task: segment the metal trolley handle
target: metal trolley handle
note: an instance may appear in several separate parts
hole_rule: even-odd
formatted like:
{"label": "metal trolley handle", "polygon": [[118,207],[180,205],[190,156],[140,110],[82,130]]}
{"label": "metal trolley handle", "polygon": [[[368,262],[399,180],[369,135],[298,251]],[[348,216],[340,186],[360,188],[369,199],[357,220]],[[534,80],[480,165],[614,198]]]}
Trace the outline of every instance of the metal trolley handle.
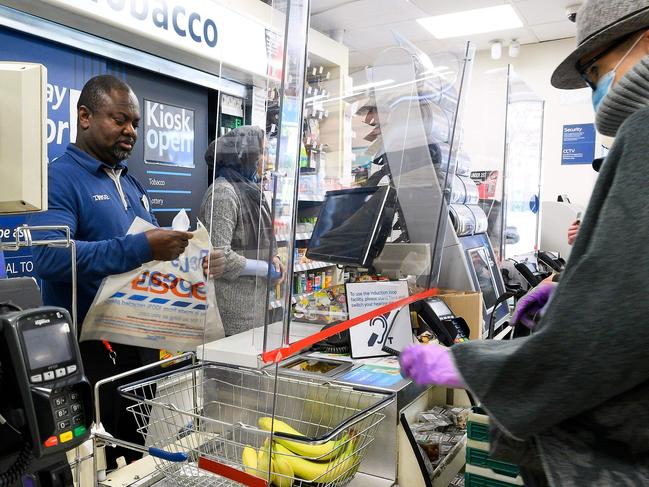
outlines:
{"label": "metal trolley handle", "polygon": [[[100,388],[105,385],[142,372],[174,362],[187,360],[191,360],[193,365],[196,361],[196,354],[193,352],[186,352],[186,353],[157,362],[140,367],[114,376],[103,379],[97,382],[94,389],[95,405],[95,421],[98,426],[101,422],[101,404],[98,400]],[[189,458],[187,454],[181,452],[173,453],[157,448],[149,448],[130,442],[118,439],[106,434],[94,432],[95,439],[101,440],[105,443],[112,444],[149,454],[154,457],[173,462],[185,462]],[[93,441],[93,471],[96,473],[98,469],[97,462],[97,441]]]}
{"label": "metal trolley handle", "polygon": [[[5,251],[18,251],[23,248],[32,247],[46,247],[71,248],[71,275],[72,297],[72,308],[73,334],[77,336],[78,325],[77,320],[77,267],[76,244],[74,240],[71,236],[71,229],[67,226],[35,226],[23,225],[16,228],[14,242],[0,242],[0,250]],[[48,240],[33,240],[30,233],[40,231],[57,231],[63,233],[64,238]]]}

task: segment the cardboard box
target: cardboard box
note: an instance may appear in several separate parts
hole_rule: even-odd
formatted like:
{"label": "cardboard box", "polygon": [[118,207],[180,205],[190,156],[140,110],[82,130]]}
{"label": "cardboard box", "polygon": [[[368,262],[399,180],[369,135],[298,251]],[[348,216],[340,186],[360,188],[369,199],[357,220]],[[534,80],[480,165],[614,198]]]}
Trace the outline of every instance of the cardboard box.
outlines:
{"label": "cardboard box", "polygon": [[483,320],[482,292],[449,290],[440,290],[439,296],[448,306],[457,317],[463,317],[470,329],[470,340],[482,339]]}

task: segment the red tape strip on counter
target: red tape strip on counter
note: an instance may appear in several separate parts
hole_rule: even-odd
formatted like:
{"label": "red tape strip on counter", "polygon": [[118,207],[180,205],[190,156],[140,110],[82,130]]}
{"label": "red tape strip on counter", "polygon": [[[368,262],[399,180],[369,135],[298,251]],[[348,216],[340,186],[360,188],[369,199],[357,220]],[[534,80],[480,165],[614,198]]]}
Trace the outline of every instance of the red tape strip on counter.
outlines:
{"label": "red tape strip on counter", "polygon": [[436,296],[439,290],[435,288],[391,303],[364,314],[321,331],[315,334],[295,342],[285,347],[263,353],[261,357],[264,363],[277,363],[332,336],[342,332],[360,324],[370,320],[375,317],[421,300]]}
{"label": "red tape strip on counter", "polygon": [[199,457],[198,464],[199,468],[229,479],[249,487],[268,487],[268,482],[265,480],[234,468],[203,457]]}

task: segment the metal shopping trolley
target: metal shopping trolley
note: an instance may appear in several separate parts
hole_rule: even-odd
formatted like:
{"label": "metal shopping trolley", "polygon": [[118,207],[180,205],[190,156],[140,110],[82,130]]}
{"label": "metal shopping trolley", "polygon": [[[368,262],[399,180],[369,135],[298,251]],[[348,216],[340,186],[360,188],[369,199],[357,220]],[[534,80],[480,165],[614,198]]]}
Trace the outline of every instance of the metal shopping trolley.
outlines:
{"label": "metal shopping trolley", "polygon": [[356,472],[374,437],[375,430],[385,416],[380,412],[394,400],[394,394],[344,386],[328,382],[277,375],[261,370],[241,369],[209,363],[200,363],[120,387],[120,393],[135,402],[127,409],[135,417],[146,446],[155,458],[156,468],[174,485],[191,487],[248,485],[255,486],[275,485],[279,487],[317,485],[332,487],[347,484]]}

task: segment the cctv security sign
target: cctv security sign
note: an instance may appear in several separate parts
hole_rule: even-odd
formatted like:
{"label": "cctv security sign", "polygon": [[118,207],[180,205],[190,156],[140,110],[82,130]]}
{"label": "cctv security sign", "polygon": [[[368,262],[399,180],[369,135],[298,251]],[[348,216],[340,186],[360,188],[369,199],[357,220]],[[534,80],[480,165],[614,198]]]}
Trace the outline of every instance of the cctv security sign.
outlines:
{"label": "cctv security sign", "polygon": [[155,101],[145,100],[144,121],[144,159],[147,164],[163,164],[184,167],[194,167],[194,110],[170,105]]}
{"label": "cctv security sign", "polygon": [[594,124],[585,124],[563,125],[563,139],[561,165],[591,164],[595,157],[595,149],[596,133]]}

